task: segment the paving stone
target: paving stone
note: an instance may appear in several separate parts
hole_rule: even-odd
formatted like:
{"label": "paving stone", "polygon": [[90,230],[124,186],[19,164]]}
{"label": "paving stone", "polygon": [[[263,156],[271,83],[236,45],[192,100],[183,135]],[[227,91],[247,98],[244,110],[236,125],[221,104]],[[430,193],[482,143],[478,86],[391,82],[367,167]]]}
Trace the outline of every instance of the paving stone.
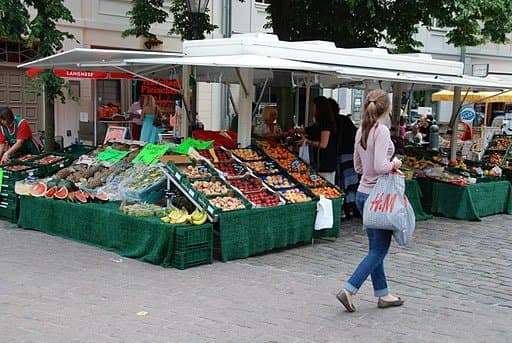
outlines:
{"label": "paving stone", "polygon": [[[431,220],[418,223],[412,247],[403,248],[393,244],[385,263],[390,288],[407,301],[403,307],[384,310],[377,309],[370,282],[365,283],[355,298],[356,313],[346,313],[334,296],[367,252],[367,239],[357,219],[342,223],[342,235],[336,240],[315,240],[314,245],[305,244],[245,259],[223,263],[216,261],[212,264],[182,271],[150,265],[89,246],[34,231],[17,229],[13,224],[0,222],[0,306],[2,313],[0,342],[281,342],[512,342],[512,279],[510,272],[512,264],[512,226],[508,214],[483,218],[482,222],[468,222],[436,217]],[[136,315],[146,310],[147,316]]]}

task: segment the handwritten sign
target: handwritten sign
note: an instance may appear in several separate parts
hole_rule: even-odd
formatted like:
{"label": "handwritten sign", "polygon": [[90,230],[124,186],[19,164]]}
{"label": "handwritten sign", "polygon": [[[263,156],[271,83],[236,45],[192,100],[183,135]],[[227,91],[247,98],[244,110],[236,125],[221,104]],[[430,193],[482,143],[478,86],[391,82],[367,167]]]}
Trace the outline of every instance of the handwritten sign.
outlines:
{"label": "handwritten sign", "polygon": [[135,163],[142,162],[148,165],[158,162],[160,157],[164,155],[168,150],[170,148],[170,144],[147,144],[132,162]]}
{"label": "handwritten sign", "polygon": [[314,174],[310,174],[310,180],[315,183],[318,181],[319,181],[319,179],[318,175]]}
{"label": "handwritten sign", "polygon": [[108,142],[109,140],[118,139],[124,139],[126,135],[127,131],[127,127],[109,126],[107,129],[104,141],[104,144]]}
{"label": "handwritten sign", "polygon": [[114,163],[119,161],[125,157],[129,154],[129,151],[123,151],[115,149],[109,147],[97,155],[97,159],[102,161]]}
{"label": "handwritten sign", "polygon": [[290,164],[293,169],[298,169],[300,165],[300,160],[296,159],[292,161],[291,164]]}

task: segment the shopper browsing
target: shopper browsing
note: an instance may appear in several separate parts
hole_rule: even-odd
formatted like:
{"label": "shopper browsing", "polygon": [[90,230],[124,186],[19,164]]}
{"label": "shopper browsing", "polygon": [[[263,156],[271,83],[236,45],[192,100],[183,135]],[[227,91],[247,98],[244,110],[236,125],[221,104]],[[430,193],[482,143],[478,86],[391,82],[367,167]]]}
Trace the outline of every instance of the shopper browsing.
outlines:
{"label": "shopper browsing", "polygon": [[5,164],[9,162],[12,157],[25,154],[36,154],[40,153],[39,145],[34,140],[31,128],[26,120],[19,116],[15,116],[9,107],[0,107],[0,121],[1,125],[0,134],[0,148],[1,164]]}
{"label": "shopper browsing", "polygon": [[129,108],[127,112],[129,114],[132,121],[131,129],[132,133],[132,139],[137,140],[141,139],[140,138],[141,131],[142,127],[142,105],[144,101],[144,95],[140,95],[138,101],[134,102]]}
{"label": "shopper browsing", "polygon": [[[388,128],[382,124],[392,109],[388,95],[384,90],[374,90],[369,93],[365,99],[362,123],[356,134],[354,154],[354,165],[356,172],[362,175],[356,196],[356,204],[360,212],[363,213],[364,204],[374,186],[379,176],[389,173],[393,170],[401,167],[401,161],[396,158],[391,159],[394,153],[394,148]],[[360,263],[341,291],[336,296],[348,312],[355,312],[353,299],[368,276],[371,275],[374,293],[378,300],[377,304],[378,308],[385,308],[402,305],[404,301],[400,298],[390,294],[384,270],[384,260],[386,256],[391,242],[392,230],[385,230],[366,228],[369,244],[369,252]]]}

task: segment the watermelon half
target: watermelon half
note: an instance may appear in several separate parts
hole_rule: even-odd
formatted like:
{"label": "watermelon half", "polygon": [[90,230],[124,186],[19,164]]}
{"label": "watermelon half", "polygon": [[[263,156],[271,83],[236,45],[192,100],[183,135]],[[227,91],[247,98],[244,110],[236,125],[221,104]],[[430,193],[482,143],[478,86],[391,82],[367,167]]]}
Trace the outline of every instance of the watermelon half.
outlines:
{"label": "watermelon half", "polygon": [[55,198],[63,200],[67,198],[69,193],[67,188],[65,186],[61,186],[54,195]]}
{"label": "watermelon half", "polygon": [[36,197],[40,197],[44,196],[45,192],[47,191],[47,187],[45,183],[39,182],[38,182],[31,188],[30,193],[32,196]]}
{"label": "watermelon half", "polygon": [[55,194],[58,190],[57,186],[53,186],[46,190],[45,194],[44,192],[44,197],[49,199],[54,197]]}

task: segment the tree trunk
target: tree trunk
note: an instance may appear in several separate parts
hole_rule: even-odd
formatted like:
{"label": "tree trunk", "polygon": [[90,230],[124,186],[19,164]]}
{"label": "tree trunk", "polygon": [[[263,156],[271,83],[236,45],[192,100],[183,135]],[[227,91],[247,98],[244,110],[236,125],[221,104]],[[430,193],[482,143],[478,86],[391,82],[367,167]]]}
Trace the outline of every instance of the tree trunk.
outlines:
{"label": "tree trunk", "polygon": [[48,99],[45,99],[45,124],[44,131],[45,147],[46,151],[55,151],[55,107],[53,102]]}

